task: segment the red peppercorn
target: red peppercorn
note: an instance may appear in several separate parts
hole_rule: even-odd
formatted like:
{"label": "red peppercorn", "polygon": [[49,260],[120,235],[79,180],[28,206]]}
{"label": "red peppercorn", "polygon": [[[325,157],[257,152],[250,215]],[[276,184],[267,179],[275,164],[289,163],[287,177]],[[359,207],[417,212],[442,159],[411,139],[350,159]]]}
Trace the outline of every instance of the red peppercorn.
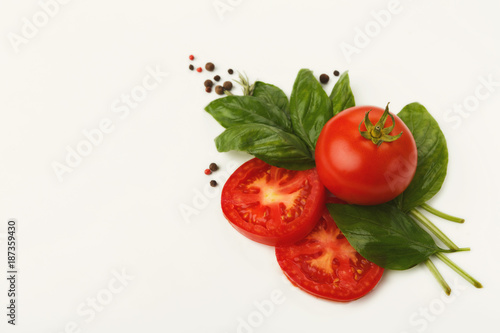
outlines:
{"label": "red peppercorn", "polygon": [[209,175],[213,172],[209,169],[205,169],[204,173],[207,175]]}
{"label": "red peppercorn", "polygon": [[202,72],[202,68],[200,67],[199,66],[196,70],[198,71],[196,72]]}
{"label": "red peppercorn", "polygon": [[192,60],[194,60],[194,55],[189,55],[189,59]]}
{"label": "red peppercorn", "polygon": [[212,89],[212,87],[208,86],[205,88],[205,90],[207,93],[211,93]]}

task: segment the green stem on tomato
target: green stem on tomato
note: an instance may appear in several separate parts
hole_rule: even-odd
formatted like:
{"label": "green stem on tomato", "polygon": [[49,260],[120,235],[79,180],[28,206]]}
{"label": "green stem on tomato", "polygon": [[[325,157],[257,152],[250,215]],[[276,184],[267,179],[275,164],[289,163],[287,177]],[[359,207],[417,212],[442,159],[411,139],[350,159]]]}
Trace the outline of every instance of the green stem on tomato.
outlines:
{"label": "green stem on tomato", "polygon": [[447,295],[450,295],[451,291],[450,287],[444,279],[443,277],[434,264],[429,258],[425,262],[426,265],[436,279],[440,284]]}
{"label": "green stem on tomato", "polygon": [[452,250],[457,251],[461,249],[455,244],[438,228],[428,219],[421,213],[417,210],[415,209],[411,209],[409,213],[409,214],[421,223],[439,239],[447,246]]}
{"label": "green stem on tomato", "polygon": [[442,253],[436,253],[436,256],[461,276],[475,287],[477,288],[481,288],[483,287],[481,283],[475,279],[461,268],[448,258]]}
{"label": "green stem on tomato", "polygon": [[454,222],[459,223],[464,223],[464,219],[458,217],[452,216],[448,214],[442,212],[428,205],[429,204],[423,203],[425,204],[420,205],[420,207],[433,214],[444,219]]}

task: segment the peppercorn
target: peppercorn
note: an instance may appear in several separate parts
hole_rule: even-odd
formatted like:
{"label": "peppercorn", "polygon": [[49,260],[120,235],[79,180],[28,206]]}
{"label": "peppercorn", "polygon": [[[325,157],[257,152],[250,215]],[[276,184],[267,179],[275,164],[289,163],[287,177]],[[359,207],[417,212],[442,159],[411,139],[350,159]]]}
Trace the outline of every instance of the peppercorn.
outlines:
{"label": "peppercorn", "polygon": [[204,86],[207,87],[212,87],[213,85],[213,81],[209,79],[208,79],[204,82]]}
{"label": "peppercorn", "polygon": [[233,69],[228,69],[228,73],[232,75],[234,73]]}
{"label": "peppercorn", "polygon": [[207,175],[209,175],[213,172],[209,169],[205,169],[204,173]]}
{"label": "peppercorn", "polygon": [[213,71],[215,67],[213,63],[209,62],[207,64],[206,62],[205,69],[209,71]]}
{"label": "peppercorn", "polygon": [[194,66],[191,64],[190,66],[189,64],[189,69],[192,70],[194,70]]}
{"label": "peppercorn", "polygon": [[196,72],[202,72],[202,68],[200,67],[199,66],[196,70],[198,71]]}
{"label": "peppercorn", "polygon": [[324,84],[328,83],[329,79],[329,76],[326,74],[321,74],[320,77],[320,81],[323,85]]}
{"label": "peppercorn", "polygon": [[225,81],[223,84],[223,88],[226,90],[230,91],[232,88],[232,83],[229,81]]}
{"label": "peppercorn", "polygon": [[215,187],[218,185],[216,181],[215,180],[211,180],[210,182],[210,186]]}
{"label": "peppercorn", "polygon": [[224,90],[223,86],[219,85],[218,84],[215,88],[215,92],[219,95],[223,95],[224,94]]}
{"label": "peppercorn", "polygon": [[217,171],[219,168],[217,164],[216,163],[212,163],[209,165],[209,169],[212,171]]}
{"label": "peppercorn", "polygon": [[194,55],[189,55],[189,59],[192,60],[194,60]]}
{"label": "peppercorn", "polygon": [[213,79],[218,82],[221,78],[219,75],[216,75],[216,77],[215,75]]}
{"label": "peppercorn", "polygon": [[340,74],[338,70],[336,70],[333,72],[334,76],[339,76],[339,74]]}
{"label": "peppercorn", "polygon": [[206,87],[205,90],[207,93],[211,93],[212,89],[211,87]]}

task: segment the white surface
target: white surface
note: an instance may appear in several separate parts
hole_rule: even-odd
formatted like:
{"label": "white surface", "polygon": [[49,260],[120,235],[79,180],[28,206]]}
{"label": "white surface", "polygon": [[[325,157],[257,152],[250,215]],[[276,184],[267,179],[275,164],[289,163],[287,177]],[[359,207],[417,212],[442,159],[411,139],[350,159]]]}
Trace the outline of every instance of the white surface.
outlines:
{"label": "white surface", "polygon": [[[310,332],[468,332],[495,326],[500,292],[498,259],[500,230],[497,122],[500,106],[500,27],[498,2],[413,1],[401,0],[389,22],[378,30],[372,12],[392,8],[391,1],[251,1],[247,0],[169,1],[72,1],[62,6],[35,35],[25,40],[17,54],[8,37],[23,32],[23,18],[44,20],[38,1],[1,1],[0,15],[0,234],[5,233],[8,218],[19,220],[19,271],[18,326],[6,324],[7,282],[0,278],[1,332]],[[219,211],[220,186],[203,201],[195,194],[206,191],[209,179],[202,171],[214,160],[224,170],[247,159],[243,154],[218,154],[212,140],[222,129],[202,108],[217,95],[203,92],[203,81],[218,73],[228,80],[227,67],[246,72],[249,77],[278,85],[289,94],[299,68],[310,68],[317,74],[349,70],[356,103],[384,106],[389,100],[394,111],[413,101],[421,101],[438,120],[448,140],[450,159],[448,176],[441,192],[430,203],[437,208],[467,218],[463,226],[433,219],[458,245],[471,247],[473,251],[449,256],[484,284],[484,289],[476,290],[443,265],[437,265],[457,293],[448,299],[424,266],[401,272],[388,272],[374,292],[363,299],[346,305],[319,300],[292,287],[283,277],[274,257],[273,249],[250,242],[232,230]],[[106,117],[114,127],[81,163],[59,183],[51,165],[55,161],[64,163],[67,145],[74,149],[85,138],[81,131],[96,128]],[[114,103],[142,83],[148,69],[168,73],[137,107],[122,119]],[[342,42],[354,45],[358,29],[372,28],[370,41],[348,60],[341,51]],[[214,74],[190,72],[188,54],[196,55],[195,66],[212,60],[218,68]],[[480,104],[462,115],[446,110],[475,101]],[[6,272],[5,238],[0,238],[0,272]],[[123,270],[133,278],[122,284],[113,276]],[[198,213],[183,219],[179,208],[189,206]],[[97,296],[97,312],[87,303]],[[214,6],[229,5],[220,16]],[[279,304],[269,308],[272,292]],[[489,91],[481,79],[494,81]],[[328,93],[336,80],[332,74],[327,89]],[[255,302],[268,307],[265,315]],[[249,320],[256,326],[239,327]],[[221,171],[214,176],[228,177]]]}

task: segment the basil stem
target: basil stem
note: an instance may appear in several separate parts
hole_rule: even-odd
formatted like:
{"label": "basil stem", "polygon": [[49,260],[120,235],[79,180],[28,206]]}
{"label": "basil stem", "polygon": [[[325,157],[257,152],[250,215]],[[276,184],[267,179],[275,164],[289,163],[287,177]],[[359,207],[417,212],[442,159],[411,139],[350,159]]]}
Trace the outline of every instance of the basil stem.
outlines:
{"label": "basil stem", "polygon": [[436,256],[461,276],[475,287],[477,288],[481,288],[483,287],[481,283],[475,279],[461,268],[448,258],[442,253],[436,253]]}
{"label": "basil stem", "polygon": [[459,251],[460,249],[457,245],[452,242],[446,235],[429,220],[421,213],[417,210],[412,208],[409,212],[410,217],[411,216],[421,223],[439,239],[448,247],[452,250]]}
{"label": "basil stem", "polygon": [[464,219],[457,217],[452,216],[442,212],[432,207],[425,203],[423,204],[422,204],[419,206],[432,214],[447,220],[458,223],[464,223]]}
{"label": "basil stem", "polygon": [[447,295],[450,295],[451,291],[450,287],[444,279],[443,277],[434,264],[429,258],[425,262],[426,265],[436,279],[440,284]]}

